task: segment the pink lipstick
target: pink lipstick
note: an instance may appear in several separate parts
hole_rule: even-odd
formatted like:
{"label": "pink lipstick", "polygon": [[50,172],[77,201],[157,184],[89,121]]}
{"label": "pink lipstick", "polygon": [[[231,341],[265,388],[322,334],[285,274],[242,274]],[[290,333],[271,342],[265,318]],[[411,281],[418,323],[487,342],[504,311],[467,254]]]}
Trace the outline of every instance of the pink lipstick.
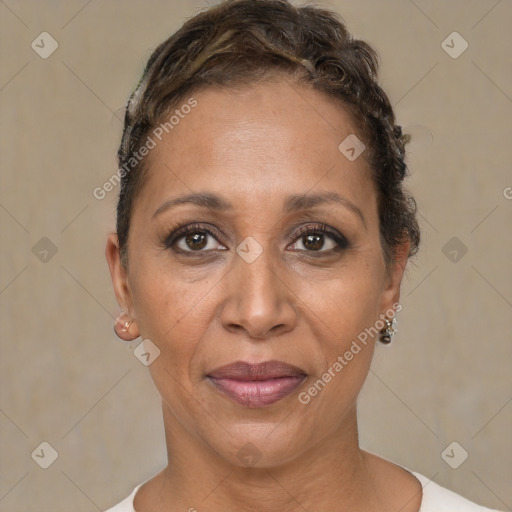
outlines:
{"label": "pink lipstick", "polygon": [[269,361],[257,364],[253,364],[242,361],[238,361],[219,368],[207,374],[209,380],[217,389],[236,402],[242,405],[253,408],[266,406],[276,402],[292,394],[302,383],[305,379],[307,374],[299,368],[280,361]]}

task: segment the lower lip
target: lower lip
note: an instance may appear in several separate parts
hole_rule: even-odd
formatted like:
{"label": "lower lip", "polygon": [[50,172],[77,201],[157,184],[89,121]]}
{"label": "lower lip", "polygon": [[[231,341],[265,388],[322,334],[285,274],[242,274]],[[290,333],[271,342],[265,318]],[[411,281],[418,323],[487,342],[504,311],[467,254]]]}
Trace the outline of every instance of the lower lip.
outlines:
{"label": "lower lip", "polygon": [[258,381],[244,381],[232,379],[207,377],[216,388],[236,402],[247,407],[254,408],[266,406],[285,398],[294,393],[304,380],[306,376],[290,376]]}

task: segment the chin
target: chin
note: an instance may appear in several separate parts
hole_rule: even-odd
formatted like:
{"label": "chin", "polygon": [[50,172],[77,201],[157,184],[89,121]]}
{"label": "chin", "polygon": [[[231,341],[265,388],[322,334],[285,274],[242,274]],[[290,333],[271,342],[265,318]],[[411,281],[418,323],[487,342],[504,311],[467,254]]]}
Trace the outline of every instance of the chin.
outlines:
{"label": "chin", "polygon": [[206,443],[229,464],[242,468],[274,468],[292,461],[303,452],[303,447],[308,445],[303,427],[295,422],[287,422],[286,426],[282,423],[282,418],[287,416],[280,415],[280,420],[270,420],[266,422],[241,420],[228,425],[222,424],[227,428],[222,433],[222,437],[214,439],[205,439]]}

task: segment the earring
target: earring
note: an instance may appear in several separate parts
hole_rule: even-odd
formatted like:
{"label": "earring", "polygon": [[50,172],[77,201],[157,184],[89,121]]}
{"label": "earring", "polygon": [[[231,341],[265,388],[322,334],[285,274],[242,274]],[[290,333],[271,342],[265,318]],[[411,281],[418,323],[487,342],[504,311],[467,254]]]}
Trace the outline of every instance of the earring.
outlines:
{"label": "earring", "polygon": [[398,331],[394,328],[396,321],[397,320],[393,317],[391,321],[385,317],[384,321],[386,322],[386,326],[382,331],[381,329],[380,334],[379,341],[384,344],[390,344],[392,340],[393,335]]}
{"label": "earring", "polygon": [[[125,337],[127,332],[128,334],[129,329],[132,324],[134,320],[125,313],[123,311],[116,319],[113,324],[113,330],[117,338],[123,341],[129,341],[122,337],[124,335]],[[118,333],[118,325],[120,328]]]}

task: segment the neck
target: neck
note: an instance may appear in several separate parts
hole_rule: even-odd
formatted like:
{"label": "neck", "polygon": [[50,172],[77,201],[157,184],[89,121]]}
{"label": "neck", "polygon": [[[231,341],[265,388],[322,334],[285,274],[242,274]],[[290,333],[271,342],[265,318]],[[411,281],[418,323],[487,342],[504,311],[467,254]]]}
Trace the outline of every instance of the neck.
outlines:
{"label": "neck", "polygon": [[200,440],[189,433],[164,406],[164,419],[168,452],[168,466],[157,478],[158,497],[153,503],[158,502],[158,510],[222,511],[235,509],[241,512],[253,511],[256,503],[259,512],[335,509],[340,512],[358,510],[371,510],[376,501],[366,455],[358,446],[356,410],[355,406],[334,431],[319,444],[287,463],[264,468],[242,467],[232,464],[220,457]]}

